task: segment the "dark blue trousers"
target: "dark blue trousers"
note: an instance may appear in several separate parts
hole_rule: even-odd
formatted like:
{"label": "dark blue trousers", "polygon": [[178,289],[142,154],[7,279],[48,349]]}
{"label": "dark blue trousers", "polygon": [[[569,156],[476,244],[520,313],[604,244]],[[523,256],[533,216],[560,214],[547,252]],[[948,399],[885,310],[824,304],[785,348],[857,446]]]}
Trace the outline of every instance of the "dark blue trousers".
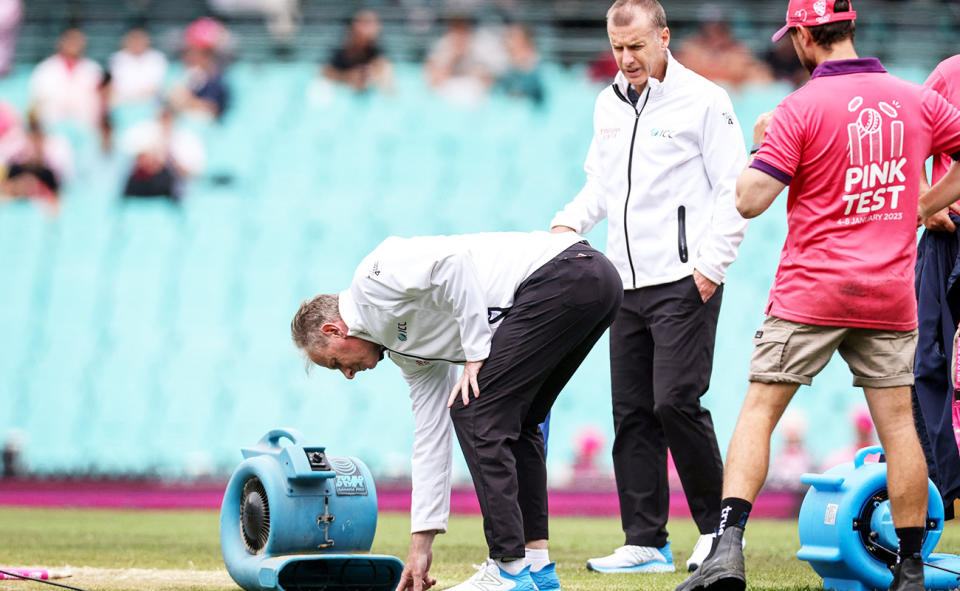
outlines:
{"label": "dark blue trousers", "polygon": [[[953,388],[950,381],[950,361],[953,337],[960,319],[960,292],[957,288],[957,279],[960,274],[960,234],[925,230],[919,243],[916,272],[919,330],[915,364],[915,385],[913,391],[914,418],[927,461],[929,475],[942,495],[948,519],[953,517],[952,502],[960,496],[960,456],[955,439],[952,421]],[[960,228],[960,217],[951,214],[951,218]]]}

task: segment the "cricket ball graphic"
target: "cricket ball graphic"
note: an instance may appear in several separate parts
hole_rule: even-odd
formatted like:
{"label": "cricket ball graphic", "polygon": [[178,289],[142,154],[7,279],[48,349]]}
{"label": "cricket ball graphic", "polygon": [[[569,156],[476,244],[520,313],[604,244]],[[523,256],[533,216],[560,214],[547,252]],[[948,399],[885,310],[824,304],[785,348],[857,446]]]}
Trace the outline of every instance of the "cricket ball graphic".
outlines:
{"label": "cricket ball graphic", "polygon": [[877,133],[880,129],[882,121],[882,115],[876,110],[872,108],[866,108],[861,111],[857,120],[857,126],[861,137]]}

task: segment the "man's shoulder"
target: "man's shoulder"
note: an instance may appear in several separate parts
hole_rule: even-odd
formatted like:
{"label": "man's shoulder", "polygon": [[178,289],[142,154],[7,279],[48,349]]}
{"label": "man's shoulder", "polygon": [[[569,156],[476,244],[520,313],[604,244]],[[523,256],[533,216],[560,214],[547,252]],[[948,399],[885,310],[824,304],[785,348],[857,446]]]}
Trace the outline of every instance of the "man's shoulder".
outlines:
{"label": "man's shoulder", "polygon": [[934,71],[939,73],[947,79],[950,79],[960,74],[960,54],[949,57],[938,64]]}
{"label": "man's shoulder", "polygon": [[678,78],[678,84],[679,90],[687,94],[699,97],[705,101],[712,101],[720,99],[729,101],[729,94],[725,88],[677,62],[681,66]]}

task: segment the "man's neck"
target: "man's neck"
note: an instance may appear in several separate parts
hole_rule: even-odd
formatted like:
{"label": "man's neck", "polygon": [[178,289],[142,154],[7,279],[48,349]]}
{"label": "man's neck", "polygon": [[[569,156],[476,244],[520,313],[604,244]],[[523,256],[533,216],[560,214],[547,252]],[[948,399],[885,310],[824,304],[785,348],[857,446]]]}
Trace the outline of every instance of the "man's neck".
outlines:
{"label": "man's neck", "polygon": [[[662,83],[665,78],[666,72],[668,65],[669,61],[669,57],[666,50],[664,50],[664,58],[663,67],[657,72],[649,76],[656,79]],[[646,88],[648,84],[646,81],[643,85],[633,85],[638,94],[642,94]]]}
{"label": "man's neck", "polygon": [[819,49],[815,59],[818,66],[825,62],[852,59],[859,59],[852,41],[847,40],[835,44],[826,49]]}

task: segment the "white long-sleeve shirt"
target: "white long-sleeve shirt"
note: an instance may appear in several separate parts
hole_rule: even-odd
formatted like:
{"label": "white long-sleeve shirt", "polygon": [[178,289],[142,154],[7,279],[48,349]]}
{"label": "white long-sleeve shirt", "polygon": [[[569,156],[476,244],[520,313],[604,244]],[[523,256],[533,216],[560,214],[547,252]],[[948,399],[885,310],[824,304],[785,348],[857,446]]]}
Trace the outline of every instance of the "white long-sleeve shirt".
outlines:
{"label": "white long-sleeve shirt", "polygon": [[573,233],[554,234],[535,232],[531,233],[496,233],[408,238],[388,238],[360,263],[349,289],[340,294],[339,309],[350,335],[380,344],[388,350],[390,359],[399,366],[410,390],[415,427],[412,457],[412,490],[411,531],[445,530],[448,518],[452,462],[452,423],[445,403],[458,377],[457,363],[485,360],[489,356],[491,339],[513,302],[518,287],[534,272],[582,237]]}
{"label": "white long-sleeve shirt", "polygon": [[713,282],[723,283],[728,266],[734,261],[748,222],[735,211],[735,183],[747,160],[742,133],[728,95],[722,88],[680,65],[668,52],[668,63],[663,83],[651,77],[635,108],[628,99],[628,82],[620,72],[613,85],[603,90],[595,103],[594,134],[585,165],[587,180],[579,195],[552,219],[551,226],[563,225],[585,234],[604,218],[608,219],[607,255],[619,270],[626,290],[672,282],[692,274],[694,267]]}

